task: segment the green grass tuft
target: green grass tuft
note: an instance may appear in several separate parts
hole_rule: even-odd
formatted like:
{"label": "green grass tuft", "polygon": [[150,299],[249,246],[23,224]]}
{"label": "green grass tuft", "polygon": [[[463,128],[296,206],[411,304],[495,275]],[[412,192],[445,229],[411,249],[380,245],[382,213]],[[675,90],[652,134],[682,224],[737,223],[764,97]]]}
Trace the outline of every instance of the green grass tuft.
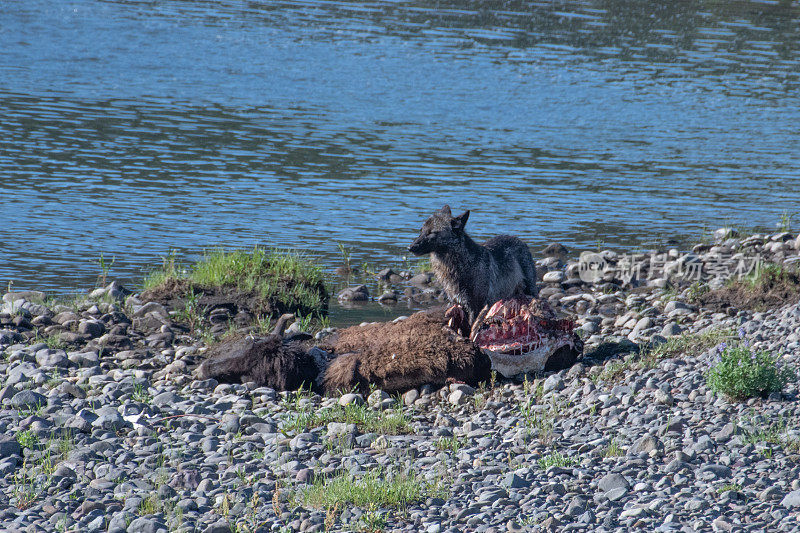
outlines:
{"label": "green grass tuft", "polygon": [[410,419],[403,413],[401,408],[376,411],[365,405],[351,404],[343,407],[338,405],[332,407],[319,409],[311,408],[304,408],[289,417],[283,426],[282,431],[286,433],[305,431],[318,427],[326,426],[329,422],[335,422],[355,424],[360,431],[391,435],[411,433]]}
{"label": "green grass tuft", "polygon": [[778,358],[765,351],[755,351],[744,345],[735,344],[730,346],[722,346],[718,361],[706,372],[706,383],[712,391],[724,394],[734,400],[744,400],[751,397],[761,396],[771,392],[778,392],[790,381],[797,378],[791,369],[779,365]]}
{"label": "green grass tuft", "polygon": [[200,261],[187,269],[181,265],[174,251],[164,258],[161,267],[151,272],[143,281],[143,290],[156,293],[178,287],[180,291],[193,297],[195,306],[183,312],[192,318],[200,312],[196,305],[199,294],[216,289],[232,290],[243,295],[251,295],[265,303],[264,308],[282,313],[299,311],[304,315],[313,314],[321,318],[327,310],[328,295],[324,282],[324,275],[321,267],[302,254],[294,251],[255,247],[251,250],[231,250],[215,249],[206,251]]}
{"label": "green grass tuft", "polygon": [[318,508],[331,509],[353,506],[374,510],[380,508],[404,508],[411,504],[425,500],[427,497],[440,494],[443,490],[438,486],[422,479],[402,473],[377,468],[367,472],[360,478],[344,472],[330,479],[317,479],[314,484],[300,495],[300,499],[307,505]]}
{"label": "green grass tuft", "polygon": [[564,455],[557,451],[555,451],[543,457],[538,460],[539,467],[545,470],[553,466],[562,467],[572,466],[578,463],[577,459]]}

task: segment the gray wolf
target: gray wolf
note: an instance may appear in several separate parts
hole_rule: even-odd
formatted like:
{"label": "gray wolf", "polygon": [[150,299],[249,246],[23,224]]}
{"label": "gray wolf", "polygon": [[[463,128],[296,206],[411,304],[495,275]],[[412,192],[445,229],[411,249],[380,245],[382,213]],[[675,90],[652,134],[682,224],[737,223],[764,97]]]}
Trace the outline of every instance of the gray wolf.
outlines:
{"label": "gray wolf", "polygon": [[431,263],[435,274],[451,301],[462,306],[466,312],[468,321],[472,324],[481,310],[487,305],[491,305],[500,300],[518,295],[537,296],[535,263],[526,244],[516,237],[505,235],[495,237],[480,245],[466,234],[464,229],[470,213],[469,209],[459,216],[453,217],[449,206],[445,205],[428,218],[423,224],[419,235],[407,249],[416,256],[431,254]]}

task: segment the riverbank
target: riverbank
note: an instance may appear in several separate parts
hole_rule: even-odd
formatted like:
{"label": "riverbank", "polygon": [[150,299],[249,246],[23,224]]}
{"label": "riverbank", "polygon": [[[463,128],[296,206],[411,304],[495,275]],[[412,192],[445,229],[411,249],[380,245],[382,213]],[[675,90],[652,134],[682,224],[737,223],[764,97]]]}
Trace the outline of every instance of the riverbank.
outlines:
{"label": "riverbank", "polygon": [[[4,529],[34,531],[243,531],[396,530],[415,531],[620,530],[792,530],[800,527],[800,407],[796,380],[765,396],[735,401],[711,389],[705,375],[722,351],[720,343],[737,343],[778,356],[781,366],[800,372],[800,296],[788,275],[800,256],[800,236],[789,233],[738,237],[724,229],[686,255],[675,250],[634,256],[598,250],[580,260],[556,245],[538,263],[543,275],[539,294],[562,312],[576,317],[586,344],[585,358],[568,370],[521,380],[498,380],[476,389],[456,384],[437,391],[424,387],[391,400],[377,390],[369,399],[352,394],[334,398],[194,379],[191,372],[216,334],[206,337],[186,328],[179,311],[140,297],[114,282],[69,305],[55,304],[36,292],[4,294],[0,316],[0,403],[0,521]],[[382,273],[397,301],[438,302],[442,295],[428,273]],[[754,269],[756,261],[781,268]]]}

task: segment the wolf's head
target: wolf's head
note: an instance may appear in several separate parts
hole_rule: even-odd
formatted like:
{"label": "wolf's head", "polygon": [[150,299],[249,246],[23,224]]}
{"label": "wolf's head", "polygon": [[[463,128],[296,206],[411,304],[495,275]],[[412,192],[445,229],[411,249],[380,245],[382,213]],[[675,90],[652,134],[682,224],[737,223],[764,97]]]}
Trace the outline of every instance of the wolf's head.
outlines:
{"label": "wolf's head", "polygon": [[441,209],[434,212],[423,224],[419,235],[408,248],[410,252],[417,256],[435,252],[444,252],[459,244],[463,240],[464,228],[469,216],[469,210],[456,217],[452,216],[449,205],[445,205]]}

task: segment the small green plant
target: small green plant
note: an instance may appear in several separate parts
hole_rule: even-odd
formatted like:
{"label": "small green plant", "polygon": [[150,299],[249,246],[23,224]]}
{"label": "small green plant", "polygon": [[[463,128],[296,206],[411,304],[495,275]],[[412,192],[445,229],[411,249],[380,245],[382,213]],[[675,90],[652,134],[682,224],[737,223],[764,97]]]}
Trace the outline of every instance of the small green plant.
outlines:
{"label": "small green plant", "polygon": [[103,253],[101,251],[98,263],[101,269],[101,273],[98,277],[98,284],[101,286],[105,286],[107,281],[107,277],[109,272],[115,261],[115,256],[112,256],[111,262],[107,262],[105,258]]}
{"label": "small green plant", "polygon": [[541,469],[547,469],[554,466],[561,467],[573,466],[578,463],[577,459],[561,454],[558,450],[538,459],[538,464]]}
{"label": "small green plant", "polygon": [[718,357],[716,362],[706,373],[706,383],[713,392],[724,394],[734,400],[742,400],[752,397],[764,395],[768,393],[780,391],[789,381],[796,379],[794,372],[788,368],[780,366],[777,358],[765,351],[754,351],[748,346],[741,344],[734,344],[730,346],[723,343],[718,347]]}
{"label": "small green plant", "polygon": [[367,533],[376,533],[384,531],[388,524],[386,518],[379,512],[372,510],[367,510],[359,519],[358,525],[360,530]]}
{"label": "small green plant", "polygon": [[800,213],[796,212],[789,212],[788,210],[784,210],[782,213],[778,223],[776,225],[779,232],[787,232],[791,231],[791,229],[794,217]]}
{"label": "small green plant", "polygon": [[218,290],[232,290],[252,296],[253,311],[258,315],[276,309],[280,312],[291,312],[324,314],[327,309],[328,296],[321,267],[299,252],[255,247],[251,250],[231,250],[214,249],[205,252],[203,258],[189,269],[180,268],[173,253],[164,258],[163,266],[149,274],[144,281],[143,287],[147,292],[163,290],[184,295],[191,290],[199,292]]}
{"label": "small green plant", "polygon": [[522,418],[522,422],[528,430],[535,434],[542,444],[548,444],[552,440],[553,432],[556,420],[561,414],[565,406],[563,402],[553,397],[550,402],[545,405],[538,405],[539,398],[535,397],[530,397],[520,404],[520,413]]}
{"label": "small green plant", "polygon": [[193,288],[190,289],[185,301],[184,308],[178,311],[176,318],[181,321],[185,321],[189,326],[192,331],[196,330],[200,325],[202,321],[202,313],[199,302],[203,294],[201,293],[196,293]]}
{"label": "small green plant", "polygon": [[341,243],[337,243],[338,249],[342,257],[343,265],[349,274],[352,270],[351,265],[351,254],[352,256],[351,250],[346,247]]}
{"label": "small green plant", "polygon": [[619,457],[623,456],[624,453],[619,443],[615,437],[610,442],[604,453],[604,457],[608,458]]}
{"label": "small green plant", "polygon": [[272,320],[272,315],[266,316],[257,316],[255,320],[255,325],[258,332],[262,334],[267,334],[271,332]]}
{"label": "small green plant", "polygon": [[142,403],[149,403],[152,398],[147,387],[145,387],[143,383],[134,383],[133,390],[134,388],[131,398],[134,401]]}
{"label": "small green plant", "polygon": [[434,442],[434,446],[438,449],[444,451],[448,451],[452,453],[456,453],[465,446],[464,440],[459,439],[456,437],[441,437],[436,441]]}
{"label": "small green plant", "polygon": [[400,472],[386,470],[382,468],[376,468],[367,472],[360,478],[345,472],[328,479],[321,478],[300,495],[300,500],[308,506],[329,509],[338,506],[356,506],[374,511],[380,508],[404,508],[410,504],[421,501],[430,496],[442,494],[442,487],[419,478]]}
{"label": "small green plant", "polygon": [[710,289],[708,285],[699,281],[694,281],[686,290],[687,299],[690,301],[695,301],[699,300],[702,296],[709,292]]}
{"label": "small green plant", "polygon": [[34,449],[38,448],[40,442],[38,436],[31,430],[26,430],[22,431],[16,431],[15,437],[20,446],[24,448]]}
{"label": "small green plant", "polygon": [[726,483],[719,488],[717,492],[720,494],[730,491],[735,492],[742,492],[742,485],[738,483]]}

